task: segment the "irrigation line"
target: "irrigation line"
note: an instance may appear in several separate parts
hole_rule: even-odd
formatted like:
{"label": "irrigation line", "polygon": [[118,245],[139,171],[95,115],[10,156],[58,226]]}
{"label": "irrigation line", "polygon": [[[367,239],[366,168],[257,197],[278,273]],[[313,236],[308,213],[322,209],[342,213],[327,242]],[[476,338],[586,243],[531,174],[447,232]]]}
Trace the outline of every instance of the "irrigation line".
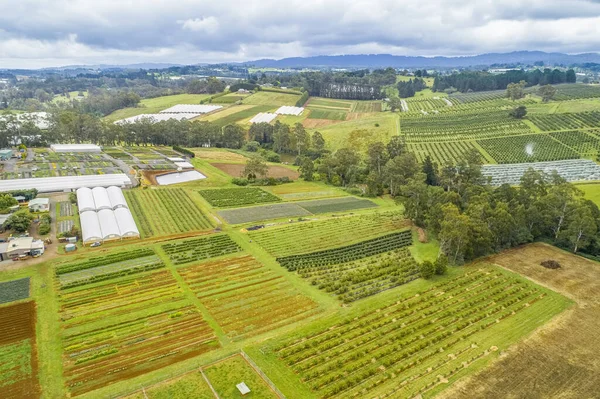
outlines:
{"label": "irrigation line", "polygon": [[240,352],[242,356],[250,365],[262,378],[269,386],[276,395],[281,399],[286,399],[286,398],[273,383],[247,354],[242,350]]}

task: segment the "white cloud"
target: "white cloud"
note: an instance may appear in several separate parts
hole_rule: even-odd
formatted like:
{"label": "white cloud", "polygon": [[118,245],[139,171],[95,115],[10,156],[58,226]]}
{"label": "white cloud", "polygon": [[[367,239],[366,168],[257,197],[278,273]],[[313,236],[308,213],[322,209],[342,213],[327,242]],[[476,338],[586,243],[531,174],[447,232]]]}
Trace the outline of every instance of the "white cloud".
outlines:
{"label": "white cloud", "polygon": [[182,26],[183,29],[188,30],[195,32],[203,32],[209,34],[213,34],[217,32],[219,28],[219,22],[216,17],[211,16],[206,18],[201,18],[189,19],[182,21],[178,21]]}

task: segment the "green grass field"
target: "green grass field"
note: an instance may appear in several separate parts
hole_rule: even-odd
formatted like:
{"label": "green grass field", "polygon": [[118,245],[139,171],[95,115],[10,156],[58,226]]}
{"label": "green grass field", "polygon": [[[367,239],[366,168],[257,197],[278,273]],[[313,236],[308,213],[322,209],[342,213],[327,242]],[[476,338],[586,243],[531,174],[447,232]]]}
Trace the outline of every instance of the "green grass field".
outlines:
{"label": "green grass field", "polygon": [[257,105],[282,106],[286,105],[290,106],[294,106],[299,99],[301,95],[283,93],[277,92],[272,92],[260,91],[250,96],[245,98],[243,101],[244,104]]}
{"label": "green grass field", "polygon": [[360,119],[352,120],[318,128],[310,129],[310,131],[319,131],[325,139],[328,147],[333,150],[345,147],[351,147],[360,151],[365,151],[370,143],[378,141],[387,142],[393,136],[398,134],[397,122],[396,115],[389,113],[383,113],[375,116],[370,116]]}

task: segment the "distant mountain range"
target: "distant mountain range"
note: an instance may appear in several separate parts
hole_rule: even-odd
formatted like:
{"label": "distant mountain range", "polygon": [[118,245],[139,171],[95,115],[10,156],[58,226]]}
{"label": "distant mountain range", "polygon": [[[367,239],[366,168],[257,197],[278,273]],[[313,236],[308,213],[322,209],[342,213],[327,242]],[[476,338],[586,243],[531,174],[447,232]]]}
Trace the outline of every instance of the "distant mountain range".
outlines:
{"label": "distant mountain range", "polygon": [[509,53],[491,53],[472,56],[450,57],[439,56],[435,57],[411,56],[398,56],[386,54],[352,55],[303,57],[284,58],[279,60],[265,59],[242,63],[246,65],[263,68],[383,68],[387,67],[402,68],[422,68],[426,67],[451,68],[461,68],[468,67],[517,64],[518,65],[531,65],[537,62],[542,62],[546,65],[568,65],[586,63],[600,63],[600,53],[588,53],[571,55],[562,53],[549,53],[538,51],[517,51]]}

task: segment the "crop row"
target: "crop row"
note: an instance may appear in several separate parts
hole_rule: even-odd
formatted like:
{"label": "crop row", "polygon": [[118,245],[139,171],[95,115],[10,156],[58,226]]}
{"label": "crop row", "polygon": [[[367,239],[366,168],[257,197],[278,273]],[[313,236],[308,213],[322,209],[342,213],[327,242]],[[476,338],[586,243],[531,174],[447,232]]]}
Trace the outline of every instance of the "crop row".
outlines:
{"label": "crop row", "polygon": [[62,284],[61,285],[61,289],[66,289],[98,282],[145,272],[158,269],[165,267],[165,264],[161,261],[155,261],[157,262],[147,263],[142,265],[129,268],[125,268],[107,273],[95,275],[91,275],[85,278],[79,279]]}
{"label": "crop row", "polygon": [[571,159],[576,159],[580,157],[578,153],[549,136],[545,134],[530,135],[500,138],[490,139],[478,141],[478,144],[493,158],[499,163],[515,163],[532,162],[549,161]]}
{"label": "crop row", "polygon": [[347,246],[299,255],[293,255],[276,259],[279,263],[290,271],[296,271],[308,267],[333,265],[341,263],[353,261],[383,253],[399,249],[412,244],[412,234],[410,230],[407,230],[382,236]]}
{"label": "crop row", "polygon": [[154,251],[150,248],[139,248],[134,250],[125,252],[120,252],[100,257],[92,257],[76,263],[71,263],[57,267],[55,270],[56,275],[60,275],[82,270],[90,269],[101,266],[119,262],[154,255]]}
{"label": "crop row", "polygon": [[457,142],[436,142],[414,143],[410,143],[407,145],[409,150],[415,154],[419,162],[423,162],[426,156],[430,156],[433,162],[435,162],[440,166],[448,164],[455,164],[459,161],[464,159],[466,153],[471,150],[478,148],[470,141],[459,141]]}
{"label": "crop row", "polygon": [[252,187],[250,188],[229,188],[219,189],[201,190],[200,193],[213,207],[233,207],[261,203],[278,202],[282,200],[278,197],[257,187]]}
{"label": "crop row", "polygon": [[416,117],[401,118],[401,133],[406,136],[407,142],[452,141],[480,139],[494,137],[531,133],[530,129],[523,121],[510,118],[505,110],[484,113],[479,112],[449,113]]}
{"label": "crop row", "polygon": [[[341,217],[309,222],[300,222],[283,226],[270,227],[248,233],[250,237],[274,256],[281,256],[305,253],[343,245],[356,240],[362,240],[404,228],[408,227],[410,222],[405,219],[401,213],[393,212],[383,212],[357,216]],[[350,230],[353,234],[354,239],[347,235]]]}
{"label": "crop row", "polygon": [[214,235],[192,239],[185,240],[175,243],[165,244],[161,247],[167,254],[175,265],[183,264],[219,256],[235,253],[242,250],[228,235],[222,234]]}
{"label": "crop row", "polygon": [[586,157],[595,157],[600,150],[600,139],[598,135],[600,131],[596,130],[592,131],[576,131],[563,131],[550,133],[550,136],[573,149],[583,156]]}
{"label": "crop row", "polygon": [[568,130],[588,128],[597,128],[600,124],[600,111],[592,111],[594,112],[571,113],[541,114],[530,115],[528,118],[532,122],[540,129],[543,131],[553,131]]}
{"label": "crop row", "polygon": [[399,250],[390,252],[363,259],[337,265],[325,265],[301,268],[298,272],[300,276],[309,280],[311,284],[329,293],[335,294],[342,301],[347,303],[408,283],[420,276],[419,268],[407,248]]}
{"label": "crop row", "polygon": [[317,304],[297,291],[289,282],[250,256],[243,256],[203,263],[193,266],[181,268],[177,271],[223,329],[231,338],[254,335],[308,317],[316,312]]}
{"label": "crop row", "polygon": [[30,278],[26,277],[21,279],[3,282],[0,282],[0,304],[16,301],[28,298],[30,294]]}
{"label": "crop row", "polygon": [[363,397],[381,386],[386,388],[415,389],[415,380],[424,375],[430,363],[449,371],[463,362],[460,356],[471,348],[479,333],[523,310],[544,297],[538,290],[522,280],[504,276],[500,273],[479,272],[474,275],[452,280],[443,287],[438,286],[422,295],[402,298],[391,305],[351,320],[341,325],[332,326],[308,337],[304,337],[300,343],[283,343],[278,353],[279,357],[298,374],[320,397],[352,397],[360,393]]}

